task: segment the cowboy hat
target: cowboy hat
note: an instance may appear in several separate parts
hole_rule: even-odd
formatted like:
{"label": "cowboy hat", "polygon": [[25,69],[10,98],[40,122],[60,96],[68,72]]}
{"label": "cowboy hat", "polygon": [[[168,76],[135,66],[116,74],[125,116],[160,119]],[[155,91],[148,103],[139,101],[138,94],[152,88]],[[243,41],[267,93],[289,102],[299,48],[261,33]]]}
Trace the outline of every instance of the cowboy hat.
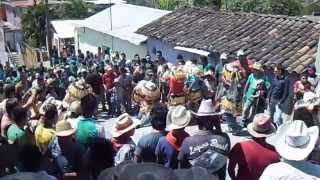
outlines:
{"label": "cowboy hat", "polygon": [[108,180],[112,179],[127,180],[179,180],[179,179],[176,173],[171,169],[167,168],[162,165],[154,163],[136,163],[132,161],[126,161],[113,168],[109,168],[105,170],[98,176],[98,180]]}
{"label": "cowboy hat", "polygon": [[81,102],[77,100],[73,102],[72,102],[69,107],[69,111],[70,113],[81,114],[81,110],[82,112],[81,107]]}
{"label": "cowboy hat", "polygon": [[125,113],[121,115],[116,119],[116,122],[112,130],[112,137],[116,138],[119,137],[124,134],[134,129],[135,129],[138,124],[137,122],[133,121],[130,115],[126,113]]}
{"label": "cowboy hat", "polygon": [[308,128],[304,122],[300,120],[295,120],[290,123],[286,123],[280,126],[277,132],[273,135],[267,138],[266,142],[274,146],[282,158],[289,160],[298,161],[302,161],[306,159],[313,150],[319,137],[319,127],[315,126]]}
{"label": "cowboy hat", "polygon": [[142,84],[141,89],[141,93],[146,99],[147,100],[157,100],[160,96],[160,91],[158,87],[152,82],[148,81],[146,81],[146,82]]}
{"label": "cowboy hat", "polygon": [[211,99],[204,99],[202,100],[197,113],[196,113],[192,111],[191,110],[192,114],[193,114],[197,116],[212,116],[219,115],[221,114],[217,113],[214,111],[215,109],[214,107]]}
{"label": "cowboy hat", "polygon": [[65,136],[70,136],[74,134],[76,130],[72,128],[70,123],[64,120],[60,121],[56,124],[56,136],[67,137]]}
{"label": "cowboy hat", "polygon": [[189,124],[191,120],[191,112],[186,109],[186,107],[185,107],[181,105],[174,107],[171,109],[169,111],[167,115],[167,120],[169,127],[170,130],[180,129],[184,128],[189,125]]}
{"label": "cowboy hat", "polygon": [[264,71],[262,64],[258,62],[255,62],[251,67],[251,69],[259,71]]}
{"label": "cowboy hat", "polygon": [[260,138],[267,137],[273,134],[276,130],[275,126],[272,124],[271,117],[268,115],[264,113],[260,113],[255,115],[253,120],[254,121],[249,124],[248,123],[247,129],[250,135],[254,136],[252,137]]}

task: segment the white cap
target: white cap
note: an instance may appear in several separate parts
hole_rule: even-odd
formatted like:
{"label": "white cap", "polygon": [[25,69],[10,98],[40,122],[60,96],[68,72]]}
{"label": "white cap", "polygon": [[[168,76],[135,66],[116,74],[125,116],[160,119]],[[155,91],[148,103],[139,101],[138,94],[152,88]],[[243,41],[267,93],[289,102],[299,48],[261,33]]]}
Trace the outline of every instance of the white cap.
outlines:
{"label": "white cap", "polygon": [[227,59],[228,57],[228,55],[226,53],[222,53],[220,57],[220,59]]}
{"label": "white cap", "polygon": [[244,51],[241,49],[237,51],[237,55],[238,57],[241,56],[245,55]]}

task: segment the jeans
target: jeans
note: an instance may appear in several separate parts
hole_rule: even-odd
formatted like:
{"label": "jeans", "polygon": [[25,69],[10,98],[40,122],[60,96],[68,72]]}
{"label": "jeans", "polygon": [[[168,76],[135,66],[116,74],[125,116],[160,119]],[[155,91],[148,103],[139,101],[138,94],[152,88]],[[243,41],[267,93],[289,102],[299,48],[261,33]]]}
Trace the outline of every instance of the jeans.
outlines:
{"label": "jeans", "polygon": [[244,103],[243,108],[242,117],[246,124],[247,123],[251,121],[254,114],[253,115],[254,111],[253,113],[252,111],[254,104],[254,102],[252,101],[248,101],[248,100]]}
{"label": "jeans", "polygon": [[282,123],[283,125],[283,120],[282,116],[283,112],[282,111],[280,107],[279,109],[280,102],[279,104],[279,100],[270,100],[269,106],[268,111],[269,109],[269,114],[273,120],[273,122],[279,127]]}

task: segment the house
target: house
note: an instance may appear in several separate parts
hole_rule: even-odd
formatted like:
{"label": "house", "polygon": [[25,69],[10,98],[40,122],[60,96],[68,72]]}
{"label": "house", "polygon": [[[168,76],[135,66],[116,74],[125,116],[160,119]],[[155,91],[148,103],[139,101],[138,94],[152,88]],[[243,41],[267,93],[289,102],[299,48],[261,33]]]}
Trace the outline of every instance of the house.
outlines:
{"label": "house", "polygon": [[78,25],[78,24],[82,22],[82,20],[53,20],[55,21],[51,21],[51,25],[53,33],[52,45],[56,47],[59,55],[62,51],[63,47],[70,47],[74,48],[74,39],[75,29]]}
{"label": "house", "polygon": [[80,26],[75,29],[75,45],[76,53],[79,48],[83,52],[89,51],[97,54],[98,47],[105,49],[109,48],[114,51],[123,52],[127,54],[128,58],[132,58],[136,54],[143,56],[147,54],[147,49],[146,44],[147,36],[135,33],[141,27],[169,13],[169,11],[160,10],[146,7],[127,4],[119,3],[121,4],[116,4],[86,19],[79,24]]}
{"label": "house", "polygon": [[0,9],[0,55],[1,63],[4,64],[9,58],[15,61],[19,61],[21,53],[21,49],[23,41],[23,36],[21,22],[21,18],[24,10],[35,5],[35,0],[9,0],[1,2]]}
{"label": "house", "polygon": [[200,50],[209,53],[208,56],[215,60],[211,63],[217,63],[218,55],[224,52],[229,54],[231,58],[235,58],[235,53],[240,49],[245,50],[249,57],[266,65],[277,64],[282,64],[290,72],[302,73],[307,66],[315,62],[315,56],[320,33],[320,24],[303,17],[292,17],[276,15],[268,15],[252,13],[232,12],[215,11],[211,9],[189,8],[183,8],[169,14],[139,29],[137,33],[148,36],[147,44],[148,50],[160,50],[164,52],[170,52],[166,58],[171,59],[175,58],[180,52],[174,49],[183,49],[187,52],[195,54]]}

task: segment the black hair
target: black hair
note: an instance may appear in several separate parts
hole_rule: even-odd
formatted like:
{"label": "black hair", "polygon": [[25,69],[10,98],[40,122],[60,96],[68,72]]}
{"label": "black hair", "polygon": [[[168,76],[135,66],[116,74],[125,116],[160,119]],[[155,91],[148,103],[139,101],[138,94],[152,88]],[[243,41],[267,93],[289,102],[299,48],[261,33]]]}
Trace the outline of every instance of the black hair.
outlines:
{"label": "black hair", "polygon": [[81,99],[80,105],[81,103],[81,107],[82,113],[84,117],[91,117],[96,110],[98,106],[98,102],[96,97],[93,94],[89,94],[85,96]]}
{"label": "black hair", "polygon": [[11,116],[12,112],[13,109],[19,105],[18,99],[16,98],[9,98],[6,102],[5,109],[8,115]]}
{"label": "black hair", "polygon": [[109,168],[114,166],[114,159],[115,153],[114,149],[110,140],[107,140],[103,138],[93,138],[89,144],[89,147],[86,156],[88,163],[87,165],[90,170],[90,171],[94,177],[98,176],[103,169]]}
{"label": "black hair", "polygon": [[19,159],[21,163],[23,171],[31,172],[35,172],[39,171],[43,158],[43,157],[40,151],[36,146],[32,145],[25,145],[19,154]]}
{"label": "black hair", "polygon": [[166,127],[166,121],[168,110],[164,107],[155,107],[151,112],[150,118],[152,127],[154,128],[152,129],[160,130],[164,130]]}
{"label": "black hair", "polygon": [[285,72],[285,68],[280,64],[278,64],[274,67],[278,70],[281,71],[282,74],[286,73]]}
{"label": "black hair", "polygon": [[49,103],[50,104],[46,104],[43,108],[44,114],[44,123],[45,127],[49,127],[52,126],[52,123],[56,123],[52,121],[56,119],[53,119],[58,115],[58,111],[56,105]]}
{"label": "black hair", "polygon": [[177,60],[183,60],[183,56],[180,54],[177,55]]}
{"label": "black hair", "polygon": [[13,119],[16,124],[20,124],[25,122],[27,118],[28,115],[27,110],[28,109],[18,106],[14,108],[13,109],[11,113],[13,118]]}
{"label": "black hair", "polygon": [[11,84],[6,84],[4,87],[4,92],[5,98],[10,98],[15,96],[15,86]]}

